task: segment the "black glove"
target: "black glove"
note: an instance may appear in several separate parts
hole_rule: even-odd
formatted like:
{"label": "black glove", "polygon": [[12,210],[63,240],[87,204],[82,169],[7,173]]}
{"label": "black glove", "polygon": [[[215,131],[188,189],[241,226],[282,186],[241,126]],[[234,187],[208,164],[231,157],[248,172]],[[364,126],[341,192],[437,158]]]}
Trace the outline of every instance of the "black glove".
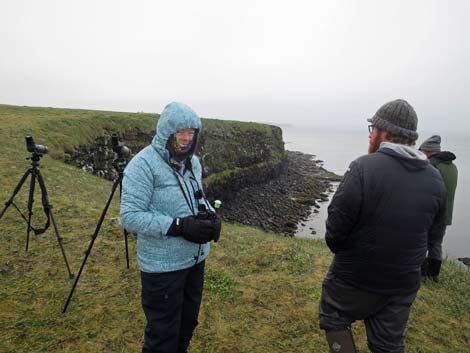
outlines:
{"label": "black glove", "polygon": [[181,235],[187,240],[195,243],[202,244],[210,241],[213,239],[213,235],[215,231],[215,224],[212,220],[205,218],[203,219],[192,216],[181,218],[177,218],[174,220],[167,233],[168,236],[176,236]]}

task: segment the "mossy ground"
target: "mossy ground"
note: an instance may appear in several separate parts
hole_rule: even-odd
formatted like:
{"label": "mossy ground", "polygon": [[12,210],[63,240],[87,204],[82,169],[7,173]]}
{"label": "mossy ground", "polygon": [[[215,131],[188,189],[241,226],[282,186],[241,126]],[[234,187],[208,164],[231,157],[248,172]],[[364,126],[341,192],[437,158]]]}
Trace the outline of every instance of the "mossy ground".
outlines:
{"label": "mossy ground", "polygon": [[[52,227],[45,234],[31,237],[29,253],[25,253],[26,224],[12,206],[0,221],[2,245],[0,249],[0,352],[140,352],[145,318],[140,307],[140,275],[135,263],[135,239],[130,237],[131,269],[126,269],[122,228],[108,220],[118,216],[118,200],[115,199],[95,243],[67,313],[60,313],[73,283],[69,278]],[[323,334],[318,328],[318,303],[321,291],[321,283],[332,257],[324,242],[281,237],[249,227],[225,223],[220,242],[214,245],[207,263],[206,284],[200,318],[191,346],[191,353],[228,352],[248,353],[265,352],[327,352]],[[41,160],[41,166],[60,233],[63,237],[65,250],[73,272],[77,272],[111,188],[110,182],[86,173],[51,156],[60,157],[64,147],[86,142],[106,127],[120,131],[129,126],[143,125],[149,128],[155,121],[153,115],[27,108],[0,106],[0,139],[2,146],[0,157],[0,203],[6,201],[29,164],[25,158],[24,134],[32,131],[38,143],[48,145],[52,152]],[[413,306],[407,336],[407,353],[470,352],[470,272],[454,262],[445,261],[440,283],[424,283]],[[354,329],[359,352],[367,352],[363,324],[356,323]],[[34,223],[39,226],[45,223],[38,192],[35,199]],[[16,204],[25,211],[29,184],[25,185],[16,198]]]}

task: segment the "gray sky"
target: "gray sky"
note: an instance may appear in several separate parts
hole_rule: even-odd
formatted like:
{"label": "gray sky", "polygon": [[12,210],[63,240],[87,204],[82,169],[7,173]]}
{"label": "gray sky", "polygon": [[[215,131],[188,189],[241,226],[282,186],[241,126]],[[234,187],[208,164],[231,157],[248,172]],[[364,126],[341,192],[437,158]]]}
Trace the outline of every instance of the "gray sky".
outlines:
{"label": "gray sky", "polygon": [[392,1],[366,0],[305,1],[243,0],[232,1],[82,0],[0,0],[0,103],[9,104],[126,111],[160,112],[167,103],[174,100],[188,103],[202,116],[228,119],[324,126],[365,127],[364,119],[372,115],[382,103],[397,98],[406,98],[415,108],[419,117],[419,129],[470,130],[470,13],[470,0],[445,1],[425,0]]}

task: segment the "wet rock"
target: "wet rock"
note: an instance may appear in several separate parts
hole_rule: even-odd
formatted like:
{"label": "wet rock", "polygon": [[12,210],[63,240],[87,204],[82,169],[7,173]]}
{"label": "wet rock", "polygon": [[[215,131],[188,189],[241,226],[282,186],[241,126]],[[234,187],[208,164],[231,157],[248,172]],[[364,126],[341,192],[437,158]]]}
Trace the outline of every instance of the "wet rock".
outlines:
{"label": "wet rock", "polygon": [[470,267],[470,259],[469,257],[466,257],[462,258],[458,258],[458,260],[465,264],[465,265]]}

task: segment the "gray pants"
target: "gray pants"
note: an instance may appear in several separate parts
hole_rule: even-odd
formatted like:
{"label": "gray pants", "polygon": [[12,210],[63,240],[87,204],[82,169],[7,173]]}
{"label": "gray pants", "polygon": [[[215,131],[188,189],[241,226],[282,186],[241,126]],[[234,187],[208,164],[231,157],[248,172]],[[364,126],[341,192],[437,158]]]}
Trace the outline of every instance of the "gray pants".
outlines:
{"label": "gray pants", "polygon": [[320,323],[320,328],[327,331],[341,331],[348,328],[357,320],[363,320],[365,324],[369,349],[375,353],[405,353],[405,331],[412,303],[416,296],[416,292],[400,295],[388,296],[362,291],[347,284],[330,272],[328,272],[323,283],[323,288],[319,311]]}

